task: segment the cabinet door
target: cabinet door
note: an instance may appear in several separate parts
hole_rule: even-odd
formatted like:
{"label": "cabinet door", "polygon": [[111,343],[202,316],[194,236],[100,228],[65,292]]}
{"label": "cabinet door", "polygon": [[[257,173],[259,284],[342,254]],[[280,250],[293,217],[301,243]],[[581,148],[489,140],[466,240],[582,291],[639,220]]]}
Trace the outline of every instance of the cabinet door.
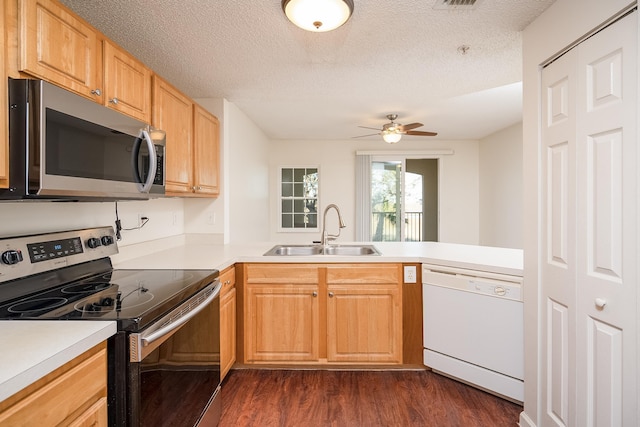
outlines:
{"label": "cabinet door", "polygon": [[107,41],[104,41],[104,74],[105,102],[107,106],[149,124],[151,120],[151,70],[131,55]]}
{"label": "cabinet door", "polygon": [[177,194],[192,193],[192,121],[193,105],[191,100],[158,76],[153,76],[153,118],[152,122],[154,126],[166,132],[166,149],[165,153],[166,161],[166,192]]}
{"label": "cabinet door", "polygon": [[328,285],[327,312],[327,362],[402,363],[402,317],[400,292],[397,287],[357,286],[337,286]]}
{"label": "cabinet door", "polygon": [[102,397],[90,407],[69,424],[69,427],[107,427],[108,423],[108,414],[107,399],[106,397]]}
{"label": "cabinet door", "polygon": [[219,195],[219,170],[220,166],[219,145],[219,122],[217,118],[198,105],[194,105],[194,171],[193,169],[195,193],[206,195]]}
{"label": "cabinet door", "polygon": [[236,358],[236,290],[234,286],[221,297],[220,319],[220,332],[221,336],[220,339],[221,343],[220,348],[221,374],[221,379],[223,379],[235,362]]}
{"label": "cabinet door", "polygon": [[317,285],[285,285],[265,284],[248,286],[246,290],[245,323],[245,354],[246,362],[319,361],[319,302]]}
{"label": "cabinet door", "polygon": [[96,90],[102,91],[102,53],[99,34],[89,25],[56,1],[52,0],[20,0],[20,70],[52,82],[101,102],[103,98]]}
{"label": "cabinet door", "polygon": [[326,275],[327,287],[327,362],[394,363],[402,363],[402,264],[380,264],[341,264],[328,266]]}

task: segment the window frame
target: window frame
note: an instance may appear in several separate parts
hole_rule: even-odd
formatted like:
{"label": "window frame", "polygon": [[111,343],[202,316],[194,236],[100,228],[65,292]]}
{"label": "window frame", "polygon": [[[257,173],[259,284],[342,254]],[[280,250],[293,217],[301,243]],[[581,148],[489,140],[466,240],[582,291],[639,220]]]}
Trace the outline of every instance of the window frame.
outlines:
{"label": "window frame", "polygon": [[[278,197],[277,201],[278,207],[278,223],[277,232],[292,233],[316,233],[320,232],[320,195],[320,185],[321,169],[319,165],[282,165],[277,167],[278,193]],[[317,218],[315,227],[283,227],[282,220],[283,214],[282,204],[284,199],[291,200],[296,200],[295,196],[287,197],[283,196],[282,191],[282,171],[285,169],[315,169],[318,175],[316,191],[316,202],[317,210],[316,212]]]}

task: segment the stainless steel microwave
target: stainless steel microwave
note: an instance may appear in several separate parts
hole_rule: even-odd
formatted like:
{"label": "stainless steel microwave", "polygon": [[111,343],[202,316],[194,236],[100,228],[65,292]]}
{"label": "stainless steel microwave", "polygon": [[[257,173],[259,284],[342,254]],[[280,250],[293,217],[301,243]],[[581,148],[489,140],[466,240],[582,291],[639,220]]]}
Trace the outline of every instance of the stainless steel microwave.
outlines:
{"label": "stainless steel microwave", "polygon": [[41,80],[9,79],[9,189],[0,190],[0,200],[29,199],[98,200],[146,199],[164,195],[165,181],[165,143],[164,132],[152,129],[148,124],[129,117],[76,94]]}

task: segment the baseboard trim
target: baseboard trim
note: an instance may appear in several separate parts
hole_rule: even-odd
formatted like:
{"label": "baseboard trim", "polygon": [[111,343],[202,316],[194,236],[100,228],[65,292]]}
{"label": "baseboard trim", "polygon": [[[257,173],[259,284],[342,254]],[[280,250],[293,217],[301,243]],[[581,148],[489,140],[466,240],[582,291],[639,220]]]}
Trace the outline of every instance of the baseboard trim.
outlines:
{"label": "baseboard trim", "polygon": [[519,425],[521,427],[536,427],[536,425],[535,424],[525,412],[525,411],[520,412]]}

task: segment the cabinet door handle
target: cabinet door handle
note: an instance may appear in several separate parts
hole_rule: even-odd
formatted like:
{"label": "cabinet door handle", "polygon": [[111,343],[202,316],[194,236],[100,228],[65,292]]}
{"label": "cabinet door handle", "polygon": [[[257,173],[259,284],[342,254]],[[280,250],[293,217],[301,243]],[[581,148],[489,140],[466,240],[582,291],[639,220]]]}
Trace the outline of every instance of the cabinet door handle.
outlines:
{"label": "cabinet door handle", "polygon": [[329,292],[328,295],[330,297],[334,297],[334,293],[333,292]]}
{"label": "cabinet door handle", "polygon": [[312,294],[313,297],[317,297],[318,296],[318,292],[316,291],[315,290]]}
{"label": "cabinet door handle", "polygon": [[109,101],[109,102],[114,103],[112,104],[117,105],[119,102],[118,98],[114,98]]}
{"label": "cabinet door handle", "polygon": [[91,90],[91,94],[98,96],[102,96],[100,95],[102,94],[100,89],[98,87],[97,89]]}

